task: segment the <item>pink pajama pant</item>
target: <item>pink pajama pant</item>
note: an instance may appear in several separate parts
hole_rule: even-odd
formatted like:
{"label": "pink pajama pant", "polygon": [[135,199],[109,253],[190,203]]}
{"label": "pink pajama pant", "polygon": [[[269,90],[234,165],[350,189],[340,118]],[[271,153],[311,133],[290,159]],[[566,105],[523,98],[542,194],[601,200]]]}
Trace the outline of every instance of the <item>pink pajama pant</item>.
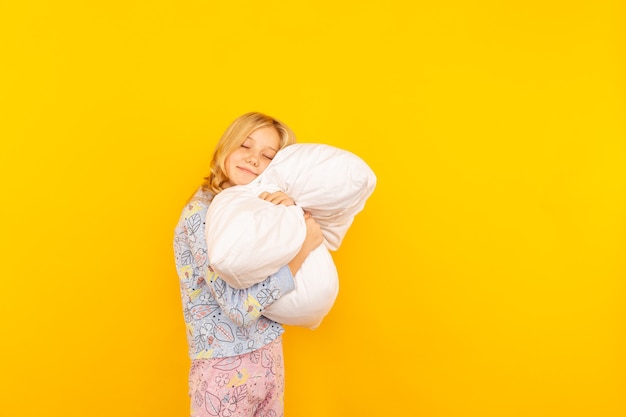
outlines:
{"label": "pink pajama pant", "polygon": [[189,378],[189,393],[191,400],[191,417],[282,417],[284,413],[284,366],[282,350],[282,341],[280,337],[257,351],[237,356],[215,359],[192,360]]}

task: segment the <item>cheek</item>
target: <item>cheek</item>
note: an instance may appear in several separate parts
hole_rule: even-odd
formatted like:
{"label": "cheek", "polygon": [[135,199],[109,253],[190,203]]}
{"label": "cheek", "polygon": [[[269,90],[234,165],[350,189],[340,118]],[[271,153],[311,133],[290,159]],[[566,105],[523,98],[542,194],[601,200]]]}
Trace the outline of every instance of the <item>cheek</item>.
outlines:
{"label": "cheek", "polygon": [[261,170],[261,172],[265,171],[265,169],[270,165],[268,164],[272,161],[262,161],[264,162],[260,162],[259,166]]}
{"label": "cheek", "polygon": [[230,178],[231,170],[231,165],[232,165],[231,161],[230,156],[224,160],[224,172],[228,178],[229,176]]}

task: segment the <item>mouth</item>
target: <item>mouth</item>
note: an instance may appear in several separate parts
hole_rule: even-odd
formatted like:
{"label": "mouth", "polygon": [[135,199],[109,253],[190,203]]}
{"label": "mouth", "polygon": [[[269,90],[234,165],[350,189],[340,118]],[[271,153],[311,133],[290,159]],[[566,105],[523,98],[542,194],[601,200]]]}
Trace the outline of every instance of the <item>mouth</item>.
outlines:
{"label": "mouth", "polygon": [[238,169],[243,172],[253,176],[257,176],[258,174],[248,169],[243,167],[237,166]]}

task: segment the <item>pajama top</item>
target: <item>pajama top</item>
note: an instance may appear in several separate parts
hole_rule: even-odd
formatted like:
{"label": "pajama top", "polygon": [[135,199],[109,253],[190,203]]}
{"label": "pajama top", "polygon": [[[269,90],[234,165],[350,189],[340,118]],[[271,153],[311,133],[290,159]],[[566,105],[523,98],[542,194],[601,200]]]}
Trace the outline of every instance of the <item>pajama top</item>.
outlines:
{"label": "pajama top", "polygon": [[176,267],[179,277],[184,317],[186,325],[190,359],[220,358],[239,355],[254,351],[270,343],[285,331],[282,325],[263,316],[263,309],[281,296],[295,289],[294,277],[286,265],[265,280],[246,289],[233,289],[210,269],[204,232],[206,214],[213,194],[200,188],[184,208],[175,229],[174,248]]}

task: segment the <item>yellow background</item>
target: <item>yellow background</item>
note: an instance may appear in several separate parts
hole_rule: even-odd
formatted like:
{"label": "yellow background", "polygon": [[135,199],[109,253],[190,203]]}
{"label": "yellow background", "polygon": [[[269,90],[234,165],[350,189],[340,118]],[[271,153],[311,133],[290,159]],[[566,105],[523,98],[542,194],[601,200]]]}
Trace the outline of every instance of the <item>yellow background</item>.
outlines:
{"label": "yellow background", "polygon": [[182,204],[205,175],[215,141],[234,117],[251,110],[267,112],[290,124],[303,142],[324,142],[348,149],[365,159],[378,175],[378,187],[335,256],[342,284],[334,309],[317,331],[289,327],[284,339],[287,373],[286,415],[291,417],[378,416],[476,417],[617,417],[626,415],[625,311],[626,243],[626,8],[623,1],[291,1],[120,1],[5,1],[0,7],[1,185],[0,416],[127,417],[186,416],[188,407],[186,342],[171,240]]}

